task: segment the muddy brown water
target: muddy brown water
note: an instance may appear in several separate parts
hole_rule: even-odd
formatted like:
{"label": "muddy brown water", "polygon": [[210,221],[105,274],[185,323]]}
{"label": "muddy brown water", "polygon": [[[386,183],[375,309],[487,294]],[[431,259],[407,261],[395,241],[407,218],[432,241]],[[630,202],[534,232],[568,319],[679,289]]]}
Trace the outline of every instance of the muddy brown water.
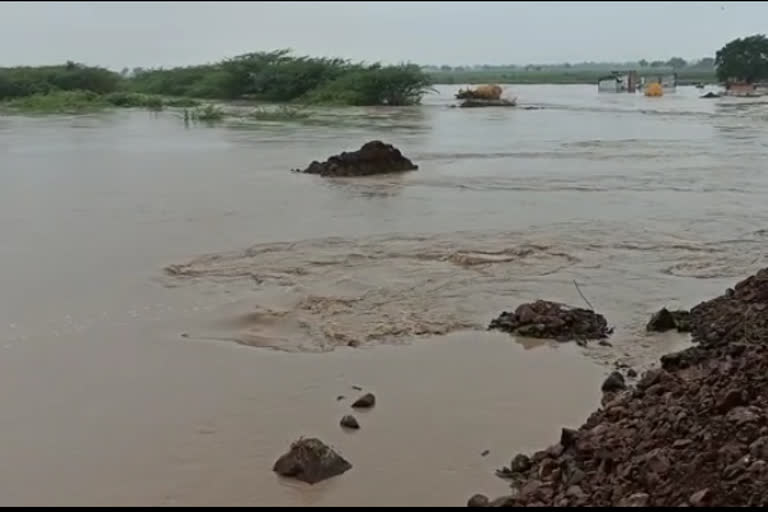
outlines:
{"label": "muddy brown water", "polygon": [[[323,110],[309,123],[187,125],[176,114],[127,111],[75,117],[0,117],[0,452],[0,501],[4,504],[252,504],[313,505],[462,504],[473,492],[502,493],[506,485],[492,474],[515,453],[549,445],[563,425],[577,425],[599,401],[599,382],[617,359],[640,368],[687,341],[676,334],[647,337],[642,328],[653,309],[693,305],[765,265],[768,180],[763,165],[768,143],[768,104],[759,100],[700,100],[692,87],[661,98],[597,94],[592,86],[513,86],[522,104],[541,108],[467,111],[449,108],[455,87],[443,87],[417,108]],[[612,348],[535,342],[482,331],[492,316],[523,301],[542,297],[582,305],[572,280],[616,328]],[[287,172],[376,137],[394,143],[421,167],[414,173],[357,180],[329,180]],[[335,446],[355,467],[346,475],[312,487],[279,480],[271,473],[272,462],[300,435],[316,435]],[[337,424],[357,394],[354,384],[377,393],[377,408],[359,415],[361,431],[343,433]]]}

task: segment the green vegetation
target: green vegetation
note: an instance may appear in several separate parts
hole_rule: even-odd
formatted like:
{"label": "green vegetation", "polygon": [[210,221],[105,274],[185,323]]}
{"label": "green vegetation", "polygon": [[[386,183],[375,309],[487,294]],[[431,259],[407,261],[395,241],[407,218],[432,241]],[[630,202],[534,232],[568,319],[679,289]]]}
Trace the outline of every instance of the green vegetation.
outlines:
{"label": "green vegetation", "polygon": [[245,99],[274,103],[303,102],[355,105],[410,105],[418,103],[431,84],[429,78],[417,65],[383,66],[379,64],[368,65],[339,59],[315,58],[291,55],[288,50],[246,54],[214,64],[169,69],[141,70],[126,80],[125,86],[131,91],[151,94],[228,100]]}
{"label": "green vegetation", "polygon": [[687,62],[679,57],[673,57],[666,61],[657,60],[650,62],[644,58],[636,62],[612,63],[597,63],[593,62],[577,63],[568,63],[553,65],[533,65],[517,66],[513,65],[497,66],[486,65],[467,67],[435,66],[422,68],[431,76],[434,83],[445,84],[515,83],[520,84],[594,84],[601,77],[613,71],[622,71],[637,70],[640,76],[648,76],[676,72],[679,84],[702,83],[711,83],[717,80],[713,58],[707,57],[694,62]]}
{"label": "green vegetation", "polygon": [[717,76],[722,82],[741,81],[748,83],[754,83],[768,79],[768,38],[764,35],[755,35],[748,37],[736,39],[728,43],[717,52],[715,60],[717,67]]}
{"label": "green vegetation", "polygon": [[281,105],[274,109],[267,109],[263,107],[260,107],[246,114],[248,118],[261,121],[286,121],[304,119],[309,118],[309,113],[300,108],[287,105]]}
{"label": "green vegetation", "polygon": [[91,91],[73,90],[75,91],[58,91],[47,93],[38,93],[27,96],[13,98],[0,103],[0,110],[19,113],[43,114],[47,113],[66,114],[78,114],[92,112],[104,109],[110,106],[104,99],[104,97]]}
{"label": "green vegetation", "polygon": [[184,121],[201,121],[210,122],[222,120],[225,116],[225,113],[219,108],[211,104],[206,104],[205,106],[196,108],[191,110],[184,109]]}
{"label": "green vegetation", "polygon": [[[186,108],[200,105],[198,99],[243,100],[276,103],[322,103],[348,105],[384,105],[397,106],[418,104],[430,85],[430,79],[418,66],[405,64],[389,66],[378,64],[353,63],[348,60],[294,56],[287,50],[244,54],[218,63],[168,69],[126,69],[120,74],[98,67],[91,67],[71,62],[61,66],[0,68],[0,104],[8,107],[17,98],[36,98],[27,102],[15,102],[16,108],[23,110],[26,105],[37,105],[42,112],[46,105],[54,107],[54,113],[63,99],[71,107],[76,96],[61,95],[62,92],[87,92],[101,97],[77,96],[83,107],[92,102],[94,106],[134,107],[160,110],[166,107]],[[201,110],[198,114],[205,117],[214,113]],[[53,96],[45,101],[39,97],[47,95]],[[279,117],[286,117],[285,111]]]}

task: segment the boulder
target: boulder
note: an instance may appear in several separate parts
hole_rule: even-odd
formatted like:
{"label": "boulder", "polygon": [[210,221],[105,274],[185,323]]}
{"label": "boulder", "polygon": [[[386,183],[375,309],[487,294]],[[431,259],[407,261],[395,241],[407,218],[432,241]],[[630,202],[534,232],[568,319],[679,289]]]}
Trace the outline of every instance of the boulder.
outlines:
{"label": "boulder", "polygon": [[315,438],[302,438],[292,444],[289,451],[278,459],[273,466],[273,471],[282,476],[292,478],[311,484],[342,474],[352,468],[351,464],[323,442]]}

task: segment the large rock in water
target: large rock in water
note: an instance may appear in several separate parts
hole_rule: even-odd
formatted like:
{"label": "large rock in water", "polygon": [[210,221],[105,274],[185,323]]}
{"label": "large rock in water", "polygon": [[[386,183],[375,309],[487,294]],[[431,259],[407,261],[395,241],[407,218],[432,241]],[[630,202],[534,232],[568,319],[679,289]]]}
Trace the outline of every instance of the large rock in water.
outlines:
{"label": "large rock in water", "polygon": [[358,151],[346,152],[331,157],[324,162],[313,161],[306,169],[295,171],[329,177],[339,177],[364,176],[414,170],[419,169],[395,147],[380,141],[372,141],[363,145]]}
{"label": "large rock in water", "polygon": [[513,334],[530,337],[556,339],[560,341],[596,339],[604,339],[613,331],[608,326],[605,317],[590,310],[572,307],[564,304],[542,300],[531,303],[522,304],[513,312],[504,312],[490,323],[489,329],[496,329]]}
{"label": "large rock in water", "polygon": [[654,314],[646,326],[647,332],[664,332],[672,329],[676,329],[680,332],[688,332],[690,329],[690,313],[684,310],[670,311],[665,308],[663,308]]}
{"label": "large rock in water", "polygon": [[352,465],[332,449],[316,438],[300,439],[292,444],[289,452],[280,457],[274,464],[273,471],[285,477],[291,477],[312,484],[342,474],[350,469]]}

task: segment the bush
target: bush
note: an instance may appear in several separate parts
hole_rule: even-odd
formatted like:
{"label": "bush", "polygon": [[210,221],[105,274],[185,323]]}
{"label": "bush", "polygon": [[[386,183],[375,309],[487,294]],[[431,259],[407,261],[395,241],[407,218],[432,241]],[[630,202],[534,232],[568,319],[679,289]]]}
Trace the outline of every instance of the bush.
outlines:
{"label": "bush", "polygon": [[416,65],[382,66],[377,64],[345,74],[309,95],[310,101],[315,102],[364,106],[371,105],[380,105],[401,106],[418,104],[424,93],[430,90],[431,82],[430,78]]}
{"label": "bush", "polygon": [[101,94],[115,91],[120,80],[119,75],[103,68],[90,67],[69,62],[65,65],[56,66],[0,68],[0,99],[13,98],[42,94],[54,91],[73,91],[78,90],[89,91]]}
{"label": "bush", "polygon": [[100,110],[110,106],[103,97],[91,91],[58,91],[45,94],[36,94],[28,96],[10,99],[0,103],[1,107],[5,110],[34,113],[52,113],[73,114]]}

